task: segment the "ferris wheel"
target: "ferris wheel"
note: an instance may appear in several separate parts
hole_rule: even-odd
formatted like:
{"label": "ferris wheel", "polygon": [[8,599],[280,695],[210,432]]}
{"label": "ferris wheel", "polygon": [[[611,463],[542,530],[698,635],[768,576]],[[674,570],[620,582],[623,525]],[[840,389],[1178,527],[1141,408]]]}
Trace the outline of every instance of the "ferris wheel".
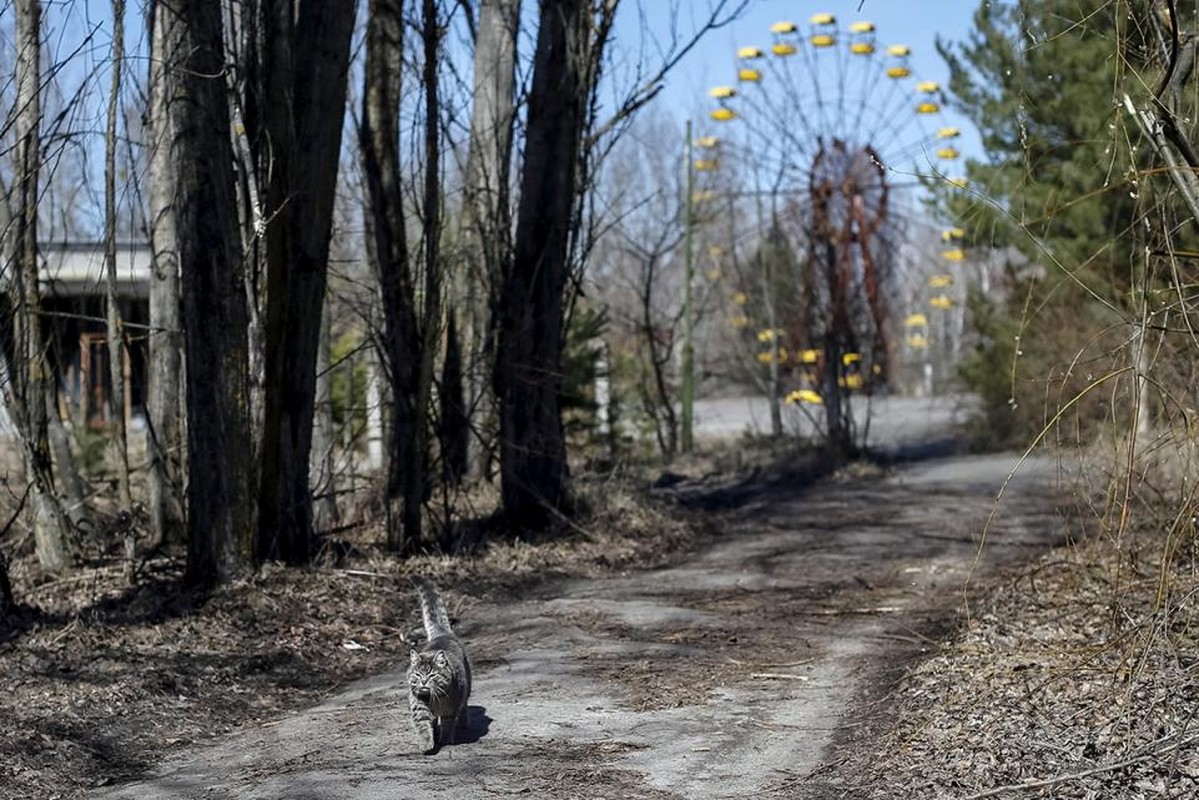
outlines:
{"label": "ferris wheel", "polygon": [[[858,20],[843,28],[833,14],[819,13],[803,24],[781,21],[762,33],[770,44],[744,46],[736,52],[735,81],[710,89],[713,152],[702,154],[706,164],[727,164],[741,196],[770,199],[770,236],[786,238],[800,267],[792,290],[799,299],[789,319],[773,322],[790,343],[791,367],[807,384],[791,394],[820,404],[851,391],[868,391],[890,384],[898,350],[919,340],[903,336],[909,309],[897,308],[903,268],[896,254],[916,205],[908,190],[933,181],[960,188],[965,183],[956,176],[960,130],[946,123],[941,85],[913,75],[910,47],[900,44],[881,45],[874,23]],[[778,349],[766,361],[780,359]]]}

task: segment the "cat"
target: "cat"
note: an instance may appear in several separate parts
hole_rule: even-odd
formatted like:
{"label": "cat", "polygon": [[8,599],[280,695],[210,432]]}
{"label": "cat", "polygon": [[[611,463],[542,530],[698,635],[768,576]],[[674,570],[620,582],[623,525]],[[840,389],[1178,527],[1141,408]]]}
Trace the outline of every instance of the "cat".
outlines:
{"label": "cat", "polygon": [[458,728],[466,727],[471,683],[470,664],[463,645],[452,629],[446,610],[436,586],[426,578],[414,576],[413,581],[418,591],[427,641],[421,649],[412,649],[407,674],[409,703],[416,732],[427,754],[431,754],[442,744],[454,744]]}

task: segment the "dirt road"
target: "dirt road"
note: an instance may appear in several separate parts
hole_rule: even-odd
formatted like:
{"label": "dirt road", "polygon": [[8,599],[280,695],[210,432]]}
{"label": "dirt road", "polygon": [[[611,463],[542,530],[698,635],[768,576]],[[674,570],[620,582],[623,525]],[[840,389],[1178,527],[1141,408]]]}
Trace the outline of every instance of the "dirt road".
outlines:
{"label": "dirt road", "polygon": [[[738,509],[722,512],[724,532],[710,547],[670,568],[554,585],[504,605],[455,596],[459,630],[474,658],[476,677],[468,741],[422,756],[407,718],[401,665],[297,716],[236,734],[221,744],[160,766],[146,782],[93,793],[102,798],[357,798],[466,798],[515,795],[543,798],[625,798],[824,797],[821,766],[837,736],[885,708],[885,686],[901,665],[934,642],[952,619],[995,493],[1014,462],[1012,458],[954,456],[897,467],[888,474],[829,480],[801,489],[789,485],[751,486]],[[1018,472],[988,530],[983,569],[1041,548],[1055,538],[1052,466],[1034,462]]]}

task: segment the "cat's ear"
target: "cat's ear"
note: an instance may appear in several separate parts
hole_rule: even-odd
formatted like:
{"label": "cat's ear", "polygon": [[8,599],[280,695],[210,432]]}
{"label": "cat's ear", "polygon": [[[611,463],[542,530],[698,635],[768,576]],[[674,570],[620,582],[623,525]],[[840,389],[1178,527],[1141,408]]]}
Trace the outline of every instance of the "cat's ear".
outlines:
{"label": "cat's ear", "polygon": [[446,655],[444,651],[437,651],[435,657],[435,661],[438,667],[444,667],[448,666],[448,660]]}
{"label": "cat's ear", "polygon": [[419,653],[414,647],[410,652],[410,664],[414,665],[418,664],[419,660]]}

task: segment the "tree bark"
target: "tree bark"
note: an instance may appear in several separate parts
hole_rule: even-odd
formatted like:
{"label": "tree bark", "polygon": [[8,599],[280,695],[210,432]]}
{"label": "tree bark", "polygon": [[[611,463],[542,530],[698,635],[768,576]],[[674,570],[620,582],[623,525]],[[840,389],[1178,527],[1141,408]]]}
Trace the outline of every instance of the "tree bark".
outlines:
{"label": "tree bark", "polygon": [[156,7],[153,13],[149,90],[150,96],[149,129],[152,140],[149,156],[150,233],[153,265],[149,293],[151,334],[149,340],[148,450],[149,454],[148,497],[152,548],[167,542],[182,541],[184,518],[182,497],[184,453],[183,444],[185,409],[182,399],[182,371],[183,353],[179,263],[175,198],[178,192],[170,145],[178,134],[171,127],[179,118],[171,113],[168,73],[179,71],[179,63],[166,61],[169,54],[165,39],[171,18]]}
{"label": "tree bark", "polygon": [[250,438],[247,368],[247,315],[241,271],[228,106],[222,74],[224,66],[220,5],[179,0],[157,0],[154,25],[163,69],[159,86],[163,113],[157,133],[175,178],[170,192],[154,198],[153,219],[162,220],[164,209],[174,213],[176,251],[180,268],[186,341],[186,376],[188,419],[188,559],[186,577],[190,584],[207,585],[227,581],[242,573],[250,563],[253,540],[253,508],[252,467],[246,445]]}
{"label": "tree bark", "polygon": [[16,607],[16,603],[8,573],[8,560],[5,554],[0,551],[0,622],[3,622],[8,615]]}
{"label": "tree bark", "polygon": [[[392,389],[393,411],[388,459],[388,548],[398,552],[412,551],[421,536],[421,504],[426,483],[427,457],[422,445],[428,404],[420,388],[420,366],[424,359],[424,343],[417,316],[415,282],[407,243],[398,152],[398,121],[401,84],[403,21],[403,0],[371,0],[367,25],[360,154],[368,192],[370,236],[367,241],[378,273],[384,318],[383,344],[386,372]],[[398,498],[403,502],[398,526],[391,516],[390,506]]]}
{"label": "tree bark", "polygon": [[509,182],[515,112],[514,98],[517,39],[520,20],[520,0],[481,0],[475,44],[472,109],[465,182],[466,199],[463,238],[464,261],[455,279],[455,290],[461,301],[450,308],[465,344],[465,405],[469,418],[454,441],[442,445],[455,452],[466,446],[469,474],[476,478],[488,475],[495,451],[495,398],[487,378],[495,357],[493,309],[500,282],[501,266],[511,253]]}
{"label": "tree bark", "polygon": [[336,523],[338,516],[334,470],[335,431],[331,393],[332,385],[331,346],[331,309],[326,301],[322,316],[321,338],[318,349],[316,368],[316,391],[310,473],[310,484],[315,492],[313,524],[316,531],[328,530]]}
{"label": "tree bark", "polygon": [[544,528],[556,513],[566,512],[569,501],[568,472],[560,407],[564,292],[567,281],[569,246],[577,193],[576,176],[590,91],[593,21],[589,0],[542,0],[526,129],[526,139],[514,252],[505,267],[500,294],[500,321],[496,384],[499,403],[501,484],[504,515],[512,530]]}
{"label": "tree bark", "polygon": [[43,570],[52,573],[64,572],[71,564],[68,543],[69,522],[55,494],[48,431],[50,413],[58,413],[53,399],[55,392],[42,337],[38,263],[37,220],[40,161],[40,1],[20,0],[15,4],[17,49],[17,193],[18,197],[15,242],[17,289],[16,351],[14,404],[21,436],[27,477],[31,484],[30,505],[37,555]]}
{"label": "tree bark", "polygon": [[256,161],[259,172],[265,175],[266,308],[264,326],[264,404],[259,502],[258,557],[297,565],[310,562],[314,544],[309,469],[315,401],[316,360],[324,298],[355,3],[281,0],[264,5],[265,46],[259,91],[263,122]]}
{"label": "tree bark", "polygon": [[116,240],[116,147],[117,121],[123,60],[124,0],[112,0],[113,36],[110,62],[111,80],[105,139],[105,172],[104,176],[105,222],[106,322],[109,358],[109,373],[111,386],[110,405],[112,419],[113,447],[115,451],[118,482],[118,501],[122,510],[128,510],[132,504],[130,485],[125,409],[124,363],[125,359],[124,335],[117,291]]}
{"label": "tree bark", "polygon": [[439,396],[439,439],[441,444],[442,480],[450,486],[459,484],[465,476],[468,465],[468,434],[469,419],[463,396],[462,363],[454,312],[452,308],[447,316],[446,348],[443,360],[441,384]]}

